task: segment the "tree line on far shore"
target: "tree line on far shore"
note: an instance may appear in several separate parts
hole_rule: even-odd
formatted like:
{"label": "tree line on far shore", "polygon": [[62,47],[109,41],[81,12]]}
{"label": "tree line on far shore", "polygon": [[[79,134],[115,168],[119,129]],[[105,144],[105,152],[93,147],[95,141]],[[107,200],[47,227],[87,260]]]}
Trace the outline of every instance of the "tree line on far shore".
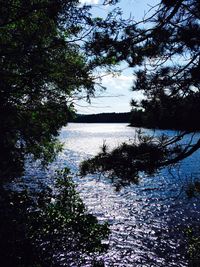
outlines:
{"label": "tree line on far shore", "polygon": [[131,112],[118,113],[112,112],[114,113],[108,113],[90,114],[78,114],[73,118],[71,118],[70,122],[83,123],[126,123],[130,122]]}
{"label": "tree line on far shore", "polygon": [[200,124],[196,123],[196,119],[200,117],[200,109],[199,105],[200,97],[200,93],[198,92],[194,93],[183,98],[176,96],[172,97],[163,92],[158,96],[154,97],[148,101],[144,99],[138,104],[134,100],[131,102],[132,110],[129,112],[117,113],[113,112],[111,113],[87,114],[78,114],[71,118],[69,122],[84,123],[130,123],[131,126],[136,127],[152,128],[165,129],[184,130],[188,130],[193,131],[200,130]]}

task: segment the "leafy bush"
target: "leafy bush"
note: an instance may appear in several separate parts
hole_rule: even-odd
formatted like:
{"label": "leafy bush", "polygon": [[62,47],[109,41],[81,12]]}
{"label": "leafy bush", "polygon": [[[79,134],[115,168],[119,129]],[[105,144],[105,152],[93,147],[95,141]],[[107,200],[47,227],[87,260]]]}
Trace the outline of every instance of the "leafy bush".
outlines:
{"label": "leafy bush", "polygon": [[1,210],[0,214],[1,222],[0,235],[1,263],[4,263],[3,267],[42,266],[62,266],[62,262],[68,265],[70,261],[75,263],[77,267],[84,262],[84,258],[92,253],[94,257],[106,249],[106,245],[102,244],[102,239],[108,238],[109,230],[107,224],[99,224],[96,218],[92,215],[87,213],[83,203],[75,189],[75,186],[69,174],[69,170],[65,169],[62,171],[58,172],[56,185],[53,191],[48,187],[43,188],[32,196],[27,190],[20,192],[14,192],[10,190],[3,190],[1,197]]}

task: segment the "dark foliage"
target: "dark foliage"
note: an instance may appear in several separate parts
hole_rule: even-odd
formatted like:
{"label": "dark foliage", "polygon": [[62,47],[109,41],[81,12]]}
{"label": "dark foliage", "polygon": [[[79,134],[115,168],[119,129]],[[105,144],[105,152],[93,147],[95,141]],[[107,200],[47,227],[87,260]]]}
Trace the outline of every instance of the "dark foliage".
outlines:
{"label": "dark foliage", "polygon": [[[0,158],[0,173],[1,181],[11,179],[22,174],[25,158],[30,155],[35,159],[40,159],[43,166],[53,160],[61,147],[56,138],[61,127],[66,124],[71,114],[74,110],[73,102],[74,98],[84,98],[88,100],[90,96],[94,94],[94,78],[92,74],[94,68],[101,66],[105,67],[114,62],[102,61],[96,61],[92,56],[88,57],[83,44],[87,41],[88,45],[93,39],[93,33],[98,30],[103,32],[113,27],[113,18],[109,17],[104,20],[92,18],[89,12],[89,6],[81,6],[78,0],[30,0],[26,1],[2,0],[0,4],[0,53],[1,57],[0,64],[0,145],[1,149]],[[104,1],[112,4],[117,1]]]}
{"label": "dark foliage", "polygon": [[198,267],[200,263],[200,233],[199,228],[198,226],[194,226],[192,227],[188,227],[185,232],[186,232],[186,236],[188,240],[188,245],[189,247],[188,251],[189,257],[189,261],[188,266],[191,267]]}
{"label": "dark foliage", "polygon": [[193,131],[200,131],[200,124],[197,122],[200,117],[200,110],[199,106],[200,100],[200,95],[198,92],[188,95],[184,98],[176,96],[172,97],[162,92],[162,95],[159,96],[159,98],[153,98],[150,100],[142,100],[140,104],[141,109],[133,108],[131,114],[131,126],[151,128],[169,129]]}
{"label": "dark foliage", "polygon": [[96,156],[92,158],[82,162],[80,166],[80,172],[83,176],[89,173],[102,173],[106,174],[114,181],[118,184],[126,184],[131,182],[138,183],[139,179],[139,173],[144,172],[150,175],[154,174],[159,168],[168,163],[168,159],[172,160],[178,156],[181,152],[181,146],[177,144],[169,146],[168,144],[173,140],[168,138],[164,135],[159,138],[149,137],[151,136],[145,136],[142,132],[138,131],[137,140],[128,144],[124,143],[119,146],[115,149],[109,152],[106,145],[102,146],[102,151]]}
{"label": "dark foliage", "polygon": [[1,56],[0,67],[0,139],[1,154],[0,159],[0,174],[1,180],[11,178],[21,174],[23,169],[25,156],[31,153],[35,159],[41,159],[43,164],[52,160],[61,147],[56,140],[60,127],[66,124],[72,105],[69,99],[71,94],[85,87],[89,95],[93,90],[93,83],[90,77],[90,73],[85,58],[81,54],[77,45],[68,41],[80,31],[81,23],[83,23],[86,10],[77,7],[78,1],[74,0],[68,1],[48,1],[50,0],[38,1],[33,0],[25,1],[1,1],[0,6],[0,15],[1,19],[0,26],[0,52]]}
{"label": "dark foliage", "polygon": [[24,190],[19,192],[1,189],[0,203],[1,207],[0,212],[1,225],[0,230],[0,246],[1,254],[0,258],[2,266],[7,267],[16,267],[29,266],[33,267],[40,266],[62,266],[62,260],[66,265],[72,262],[78,266],[84,262],[84,256],[94,252],[94,260],[98,253],[106,250],[106,246],[101,243],[102,239],[107,238],[109,232],[107,224],[99,224],[96,218],[92,215],[87,213],[83,203],[80,198],[70,177],[68,169],[66,169],[57,173],[57,182],[53,192],[50,188],[45,187],[36,192],[31,193]]}
{"label": "dark foliage", "polygon": [[[108,172],[121,176],[122,180],[127,180],[127,173],[132,178],[137,170],[136,163],[140,157],[140,171],[148,171],[149,163],[147,157],[151,158],[151,165],[155,170],[178,162],[189,156],[200,148],[200,140],[191,141],[186,145],[179,142],[187,133],[194,133],[199,127],[199,105],[200,77],[198,74],[200,70],[200,52],[199,47],[200,41],[200,5],[198,0],[181,0],[177,1],[161,1],[155,9],[155,13],[141,21],[137,23],[133,23],[125,26],[121,34],[116,38],[112,39],[112,35],[108,40],[107,45],[102,45],[97,56],[102,55],[104,50],[107,49],[106,57],[114,56],[116,61],[126,60],[130,67],[137,67],[135,73],[136,77],[133,88],[134,91],[143,91],[145,98],[141,103],[132,102],[132,106],[138,108],[133,110],[132,124],[139,126],[180,129],[181,131],[173,138],[167,138],[167,141],[159,144],[159,161],[157,157],[151,157],[151,149],[147,152],[143,142],[132,144],[133,149],[130,149],[130,145],[123,145],[104,155],[101,153],[83,164],[84,168],[89,172],[99,171]],[[154,150],[154,138],[149,137],[150,142],[147,147],[152,147],[152,154]],[[117,154],[117,158],[122,160],[119,165],[119,159],[115,167],[115,154]],[[136,147],[141,153],[136,152]],[[107,161],[113,164],[105,163]],[[125,155],[126,160],[123,160]],[[176,151],[174,154],[174,147]]]}
{"label": "dark foliage", "polygon": [[[93,37],[92,33],[99,28],[104,32],[105,26],[112,27],[113,19],[107,18],[106,20],[92,19],[88,6],[81,7],[78,0],[0,0],[0,127],[0,203],[1,207],[0,216],[1,221],[0,234],[1,265],[10,267],[37,266],[59,266],[61,261],[57,261],[58,254],[65,253],[73,254],[73,260],[81,261],[80,253],[98,252],[104,249],[100,240],[108,234],[107,226],[98,224],[94,216],[87,214],[83,204],[78,196],[70,179],[66,177],[66,173],[61,175],[63,179],[57,185],[57,194],[45,191],[35,192],[32,197],[26,192],[12,192],[3,188],[2,184],[22,175],[26,158],[35,160],[39,159],[43,167],[52,161],[61,149],[61,145],[57,140],[60,128],[65,125],[74,110],[73,99],[83,97],[87,99],[94,93],[94,83],[92,73],[95,67],[108,65],[108,61],[97,62],[91,58],[87,58],[83,45],[84,41],[92,42]],[[110,4],[118,1],[112,1],[106,1]],[[53,197],[55,202],[51,202]]]}
{"label": "dark foliage", "polygon": [[127,113],[107,113],[93,114],[87,115],[77,114],[75,118],[69,121],[80,123],[117,123],[130,122],[130,112],[125,112]]}

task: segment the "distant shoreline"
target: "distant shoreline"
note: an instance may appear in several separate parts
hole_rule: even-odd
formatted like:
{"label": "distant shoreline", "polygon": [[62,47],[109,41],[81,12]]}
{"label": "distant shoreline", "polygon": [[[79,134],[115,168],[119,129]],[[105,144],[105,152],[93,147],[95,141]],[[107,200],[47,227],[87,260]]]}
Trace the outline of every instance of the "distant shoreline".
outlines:
{"label": "distant shoreline", "polygon": [[73,118],[68,122],[79,123],[130,123],[131,112],[116,113],[114,112],[112,113],[108,113],[90,114],[77,114],[75,118]]}
{"label": "distant shoreline", "polygon": [[88,114],[76,114],[74,118],[69,119],[69,123],[119,123],[127,123],[129,127],[133,127],[151,129],[162,130],[183,131],[189,131],[194,130],[192,131],[200,132],[200,128],[199,130],[197,126],[196,129],[190,128],[186,129],[188,128],[171,127],[168,125],[165,126],[163,125],[159,127],[159,125],[148,123],[142,123],[142,119],[139,124],[137,120],[136,119],[135,123],[132,117],[132,112],[125,112],[119,113],[111,112],[113,113],[108,113]]}

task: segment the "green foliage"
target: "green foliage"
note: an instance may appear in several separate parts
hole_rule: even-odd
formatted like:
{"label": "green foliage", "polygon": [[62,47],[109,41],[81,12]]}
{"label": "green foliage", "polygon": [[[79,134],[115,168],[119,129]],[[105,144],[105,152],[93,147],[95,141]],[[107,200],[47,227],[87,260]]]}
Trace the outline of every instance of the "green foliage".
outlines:
{"label": "green foliage", "polygon": [[[108,229],[106,224],[100,225],[97,220],[93,215],[87,214],[83,203],[76,191],[74,184],[71,179],[68,169],[66,169],[58,174],[58,179],[55,188],[55,194],[52,194],[50,203],[43,203],[42,211],[36,212],[32,214],[35,222],[37,222],[37,230],[35,233],[33,227],[33,236],[40,242],[46,240],[52,241],[46,246],[45,244],[45,250],[56,248],[57,251],[71,251],[75,250],[83,252],[94,252],[101,251],[105,248],[101,243],[101,239],[108,234]],[[63,242],[65,245],[64,250],[63,248]],[[62,243],[59,242],[62,238]]]}
{"label": "green foliage", "polygon": [[21,1],[12,0],[10,1],[1,1],[0,15],[1,19],[0,26],[0,52],[1,56],[0,67],[0,81],[1,85],[0,98],[0,145],[1,149],[0,166],[0,172],[1,180],[11,178],[21,174],[23,169],[25,157],[31,154],[34,159],[40,159],[44,165],[53,160],[61,147],[57,143],[56,138],[61,127],[66,124],[70,114],[74,109],[72,103],[73,94],[77,94],[85,87],[85,92],[88,96],[93,93],[93,82],[91,76],[91,72],[86,59],[75,42],[69,42],[81,31],[85,16],[87,16],[87,7],[82,9],[77,6],[78,1],[74,0],[66,1],[62,0],[56,1],[52,1],[48,0],[40,1],[31,0],[27,1]]}
{"label": "green foliage", "polygon": [[[121,20],[121,11],[117,9],[109,13],[105,19],[99,18],[92,18],[87,5],[81,6],[78,0],[8,0],[1,0],[0,5],[0,53],[1,57],[0,64],[0,83],[1,87],[0,96],[0,145],[1,149],[0,162],[0,173],[1,181],[11,179],[22,174],[26,157],[40,160],[43,165],[53,160],[61,148],[56,141],[60,128],[66,124],[74,110],[73,100],[83,97],[88,101],[94,94],[94,81],[93,72],[97,67],[110,68],[119,62],[116,55],[112,40],[124,26],[125,22]],[[117,0],[103,2],[107,5],[117,4]],[[111,53],[110,57],[106,55],[107,45]]]}
{"label": "green foliage", "polygon": [[87,213],[84,205],[75,189],[75,186],[71,179],[68,168],[57,173],[57,180],[54,193],[49,187],[40,188],[40,191],[31,193],[26,191],[16,192],[13,191],[1,190],[1,211],[0,215],[1,219],[0,237],[1,259],[1,263],[6,267],[37,266],[60,266],[59,255],[63,254],[62,258],[68,265],[69,255],[73,255],[71,260],[77,265],[84,261],[84,257],[93,253],[96,255],[106,249],[106,245],[101,244],[102,240],[108,237],[109,231],[107,224],[99,224],[96,218],[92,215]]}

